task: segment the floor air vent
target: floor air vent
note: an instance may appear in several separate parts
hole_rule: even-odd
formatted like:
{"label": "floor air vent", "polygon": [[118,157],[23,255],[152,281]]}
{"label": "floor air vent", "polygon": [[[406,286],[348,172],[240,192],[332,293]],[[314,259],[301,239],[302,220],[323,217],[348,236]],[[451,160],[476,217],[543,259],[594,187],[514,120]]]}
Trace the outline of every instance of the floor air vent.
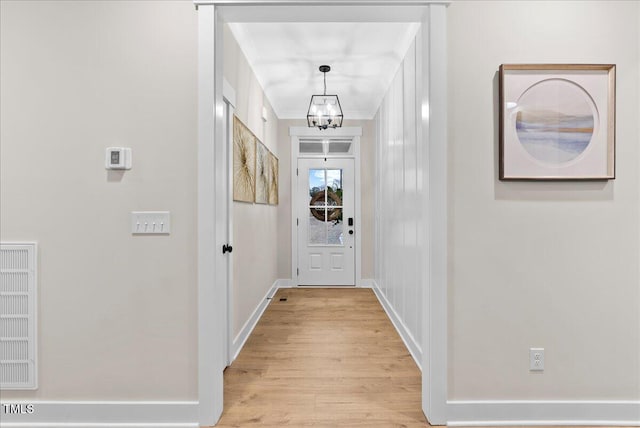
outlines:
{"label": "floor air vent", "polygon": [[22,243],[18,244],[0,243],[0,388],[5,389],[33,389],[37,388],[36,358],[36,243]]}

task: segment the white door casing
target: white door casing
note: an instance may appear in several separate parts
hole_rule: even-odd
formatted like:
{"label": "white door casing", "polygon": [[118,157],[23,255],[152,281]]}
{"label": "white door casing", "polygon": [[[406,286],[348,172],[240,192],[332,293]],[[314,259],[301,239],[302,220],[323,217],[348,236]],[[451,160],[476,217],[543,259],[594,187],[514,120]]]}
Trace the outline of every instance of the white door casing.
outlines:
{"label": "white door casing", "polygon": [[[222,414],[223,378],[218,368],[225,357],[222,352],[226,322],[224,318],[224,282],[216,274],[213,260],[222,256],[216,241],[216,224],[227,220],[217,209],[216,176],[228,171],[214,148],[224,140],[222,133],[223,110],[222,88],[223,62],[222,43],[224,22],[420,22],[423,28],[422,47],[424,54],[419,73],[421,84],[419,88],[422,117],[419,141],[426,146],[419,160],[429,167],[421,182],[429,196],[423,199],[427,224],[422,232],[428,244],[425,267],[429,272],[423,283],[424,326],[423,373],[423,410],[432,424],[446,424],[450,410],[447,406],[447,259],[446,232],[447,228],[446,119],[446,10],[449,0],[351,0],[347,2],[328,0],[324,2],[293,0],[194,0],[198,13],[198,336],[198,419],[201,425],[214,425]],[[356,281],[361,278],[356,263]],[[297,248],[297,241],[292,238],[292,246]],[[438,231],[437,236],[431,237],[432,231]],[[328,1],[333,7],[325,7]]]}
{"label": "white door casing", "polygon": [[[290,163],[292,174],[290,191],[291,199],[291,286],[299,286],[298,279],[298,228],[296,220],[298,216],[298,181],[296,175],[299,158],[352,158],[354,162],[354,177],[355,217],[354,221],[355,257],[354,261],[355,267],[355,286],[363,286],[361,263],[362,252],[361,235],[358,231],[360,227],[361,209],[360,150],[360,139],[362,135],[362,126],[350,126],[333,129],[321,130],[314,128],[293,126],[289,128],[289,132],[291,144],[291,154]],[[314,150],[310,151],[302,148],[305,144],[314,142],[321,143],[323,147],[320,151]],[[341,150],[332,149],[332,143],[338,143],[343,146]],[[343,144],[350,141],[351,145],[347,149]]]}
{"label": "white door casing", "polygon": [[[222,199],[224,204],[226,204],[227,220],[226,237],[228,245],[232,248],[233,242],[233,183],[232,176],[233,154],[233,120],[235,111],[236,99],[235,91],[225,78],[223,84],[224,118],[224,132],[226,155],[226,170],[227,175],[226,186],[226,193]],[[223,348],[225,357],[223,362],[225,367],[229,366],[233,359],[233,321],[233,294],[232,290],[233,282],[233,260],[232,251],[227,252],[226,281],[226,299],[227,303],[226,314],[226,340]]]}
{"label": "white door casing", "polygon": [[296,222],[298,239],[298,285],[322,285],[326,286],[343,285],[355,285],[355,212],[354,158],[298,158],[298,192],[296,200],[298,213]]}

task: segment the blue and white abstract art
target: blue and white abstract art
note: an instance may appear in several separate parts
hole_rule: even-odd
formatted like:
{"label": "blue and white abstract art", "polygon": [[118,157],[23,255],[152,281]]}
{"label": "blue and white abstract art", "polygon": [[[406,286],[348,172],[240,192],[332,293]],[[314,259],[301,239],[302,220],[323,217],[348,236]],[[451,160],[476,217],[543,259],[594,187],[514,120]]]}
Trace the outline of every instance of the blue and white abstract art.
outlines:
{"label": "blue and white abstract art", "polygon": [[515,126],[518,139],[523,148],[535,159],[545,164],[556,165],[564,164],[572,161],[579,157],[588,147],[594,134],[595,106],[586,91],[573,82],[562,79],[548,79],[537,83],[524,92],[517,103]]}

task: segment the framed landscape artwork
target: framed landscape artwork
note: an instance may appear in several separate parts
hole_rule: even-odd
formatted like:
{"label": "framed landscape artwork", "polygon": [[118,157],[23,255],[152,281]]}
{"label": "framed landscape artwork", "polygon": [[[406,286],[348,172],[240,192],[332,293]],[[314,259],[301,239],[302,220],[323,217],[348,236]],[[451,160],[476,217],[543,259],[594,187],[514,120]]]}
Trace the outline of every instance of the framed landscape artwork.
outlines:
{"label": "framed landscape artwork", "polygon": [[502,64],[499,73],[499,120],[500,124],[499,173],[500,180],[606,180],[615,178],[615,65]]}

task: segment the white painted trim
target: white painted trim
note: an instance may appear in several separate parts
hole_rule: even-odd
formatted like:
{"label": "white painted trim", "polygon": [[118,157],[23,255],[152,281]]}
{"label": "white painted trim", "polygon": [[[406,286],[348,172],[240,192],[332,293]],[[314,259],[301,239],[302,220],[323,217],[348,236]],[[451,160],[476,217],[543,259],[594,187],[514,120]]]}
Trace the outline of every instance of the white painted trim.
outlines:
{"label": "white painted trim", "polygon": [[235,360],[266,309],[270,303],[271,299],[279,287],[278,285],[280,280],[276,280],[272,286],[267,292],[264,298],[259,303],[234,340],[232,346],[232,354],[231,363]]}
{"label": "white painted trim", "polygon": [[217,284],[216,269],[218,258],[216,237],[217,223],[220,219],[216,218],[216,190],[215,182],[219,167],[215,157],[215,142],[223,142],[222,129],[223,112],[222,99],[222,23],[215,7],[202,7],[197,14],[198,18],[198,221],[197,225],[198,289],[198,393],[199,400],[197,421],[203,426],[214,425],[222,414],[223,406],[223,374],[221,369],[224,365],[223,345],[225,338],[225,328],[226,298],[222,289],[226,284]]}
{"label": "white painted trim", "polygon": [[425,2],[410,4],[392,0],[375,3],[356,3],[338,0],[339,4],[332,4],[328,8],[326,2],[304,1],[298,1],[297,3],[273,1],[262,3],[258,1],[251,3],[236,3],[231,0],[218,6],[222,9],[227,22],[247,22],[271,23],[294,22],[383,22],[416,23],[420,21],[426,7],[430,4],[448,4],[446,3],[429,3]]}
{"label": "white painted trim", "polygon": [[298,128],[290,127],[289,130],[291,148],[290,169],[290,184],[291,236],[291,285],[295,287],[299,285],[298,270],[298,238],[297,209],[296,202],[298,175],[297,163],[299,155],[299,136],[292,130],[301,130],[305,128]]}
{"label": "white painted trim", "polygon": [[411,355],[419,369],[422,370],[422,349],[411,334],[409,330],[395,311],[383,292],[380,289],[375,280],[370,280],[373,284],[372,288],[381,305],[397,331]]}
{"label": "white painted trim", "polygon": [[[335,159],[354,159],[354,196],[355,240],[354,269],[354,286],[360,286],[362,279],[361,267],[362,263],[361,230],[360,224],[362,220],[361,205],[361,162],[360,139],[362,132],[362,127],[356,126],[322,130],[317,128],[301,127],[289,127],[291,145],[291,264],[292,286],[298,286],[297,264],[298,250],[298,226],[295,220],[298,216],[297,203],[298,187],[297,189],[298,178],[297,171],[299,158],[308,158],[325,157]],[[299,153],[299,137],[352,137],[352,144],[354,149],[351,154],[324,156],[311,155],[307,156]]]}
{"label": "white painted trim", "polygon": [[608,421],[572,420],[568,421],[564,420],[515,420],[511,421],[494,421],[480,422],[476,421],[468,422],[456,422],[448,423],[447,426],[458,427],[497,427],[504,426],[509,427],[520,426],[551,426],[555,427],[562,426],[586,426],[621,427],[625,426],[634,427],[640,426],[638,421]]}
{"label": "white painted trim", "polygon": [[422,18],[420,36],[417,40],[417,75],[422,77],[418,80],[419,109],[422,113],[422,125],[419,129],[418,147],[422,152],[419,161],[428,166],[428,173],[423,176],[420,185],[422,189],[422,211],[426,217],[428,226],[420,238],[426,247],[422,276],[427,283],[423,285],[422,358],[422,408],[431,425],[444,425],[449,419],[447,401],[448,378],[447,359],[448,319],[447,315],[448,299],[447,285],[448,253],[447,166],[448,162],[447,147],[447,53],[446,5],[432,4]]}
{"label": "white painted trim", "polygon": [[235,90],[226,79],[223,79],[223,96],[224,98],[231,106],[234,110],[236,107],[236,94]]}
{"label": "white painted trim", "polygon": [[34,404],[34,414],[8,414],[0,407],[3,427],[19,427],[48,426],[117,426],[114,424],[124,424],[132,426],[198,426],[198,401],[27,401],[21,400],[17,401],[3,400],[2,404]]}
{"label": "white painted trim", "polygon": [[448,421],[448,426],[511,426],[534,425],[547,426],[551,425],[620,426],[640,426],[640,401],[529,401],[525,400],[485,401],[460,401],[452,400],[447,402],[449,416]]}
{"label": "white painted trim", "polygon": [[[361,155],[360,136],[354,136],[352,142],[354,158],[354,162],[355,202],[355,222],[354,226],[355,236],[355,273],[355,286],[360,286],[362,281],[362,229],[361,225],[362,221],[361,200],[362,200]],[[362,133],[361,128],[359,133]]]}
{"label": "white painted trim", "polygon": [[375,286],[375,280],[373,279],[362,279],[359,286],[357,287],[364,288],[374,288]]}
{"label": "white painted trim", "polygon": [[[233,228],[233,132],[233,125],[235,108],[228,97],[224,95],[227,104],[226,108],[225,145],[227,161],[227,192],[226,196],[227,220],[227,243],[232,246],[234,241]],[[233,326],[234,309],[233,300],[233,286],[234,282],[233,269],[233,264],[234,260],[233,253],[227,253],[227,278],[225,288],[225,299],[227,303],[226,309],[225,360],[226,366],[230,365],[233,360],[232,356]],[[225,89],[222,91],[235,100],[235,92],[225,79]]]}
{"label": "white painted trim", "polygon": [[[213,143],[221,140],[217,116],[219,104],[222,100],[222,14],[228,22],[300,22],[306,18],[318,21],[330,16],[343,22],[421,22],[425,31],[423,49],[427,52],[420,68],[424,88],[420,102],[426,112],[421,129],[425,132],[419,140],[427,148],[419,159],[429,166],[429,176],[422,179],[422,185],[426,187],[429,197],[424,206],[430,227],[422,233],[429,248],[424,265],[428,280],[423,284],[424,306],[423,330],[426,338],[423,347],[423,377],[423,410],[432,423],[446,422],[447,370],[446,264],[447,260],[446,225],[446,126],[446,6],[450,1],[408,0],[309,0],[195,0],[196,5],[219,5],[199,8],[199,74],[198,213],[198,312],[199,367],[198,371],[201,425],[213,425],[222,411],[222,373],[217,372],[218,360],[223,358],[220,345],[224,339],[222,328],[224,321],[216,319],[225,313],[221,308],[224,303],[211,265],[216,253],[215,233],[211,232],[215,201],[213,179],[215,169]],[[341,7],[339,16],[325,5],[339,3]],[[294,266],[292,283],[297,283]],[[443,193],[445,204],[440,204]],[[333,130],[325,130],[325,136]]]}
{"label": "white painted trim", "polygon": [[198,428],[200,424],[196,423],[132,423],[134,424],[126,423],[8,423],[1,426],[8,428]]}
{"label": "white painted trim", "polygon": [[293,287],[292,280],[290,279],[279,279],[278,278],[277,283],[278,288],[291,288]]}

